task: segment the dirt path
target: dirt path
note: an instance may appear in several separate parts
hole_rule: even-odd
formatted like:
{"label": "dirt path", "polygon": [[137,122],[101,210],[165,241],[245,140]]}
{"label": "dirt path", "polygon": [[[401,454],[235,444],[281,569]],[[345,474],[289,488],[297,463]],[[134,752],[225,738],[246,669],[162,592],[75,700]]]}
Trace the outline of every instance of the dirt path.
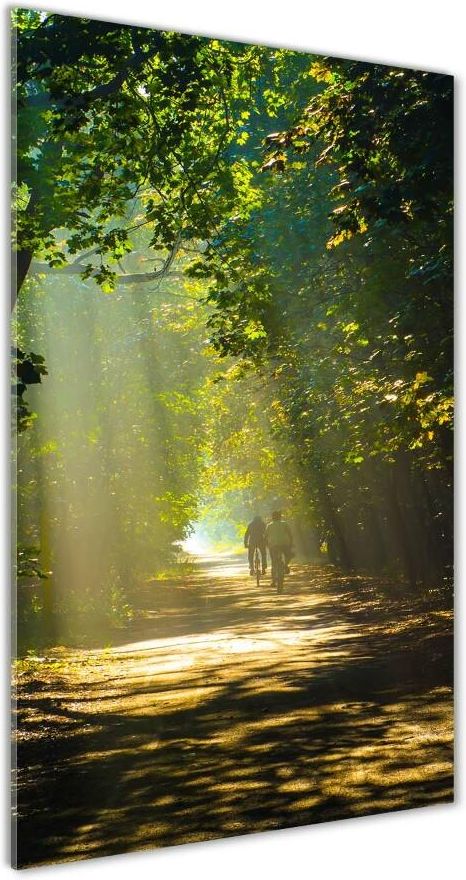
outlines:
{"label": "dirt path", "polygon": [[136,620],[106,649],[56,653],[22,673],[19,684],[18,813],[20,866],[74,859],[317,822],[452,800],[452,760],[451,615],[436,591],[408,603],[401,590],[371,579],[342,577],[331,568],[297,567],[281,597],[273,594],[268,583],[259,592],[243,564],[232,558],[210,559],[188,581],[155,585],[146,595]]}

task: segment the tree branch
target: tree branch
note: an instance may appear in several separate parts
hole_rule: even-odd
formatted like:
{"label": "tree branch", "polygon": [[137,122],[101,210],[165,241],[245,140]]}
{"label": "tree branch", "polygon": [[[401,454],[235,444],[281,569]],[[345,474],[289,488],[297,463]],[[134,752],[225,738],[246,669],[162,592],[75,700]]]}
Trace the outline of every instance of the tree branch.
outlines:
{"label": "tree branch", "polygon": [[45,109],[53,105],[59,108],[68,108],[85,106],[98,99],[105,98],[117,91],[123,84],[129,72],[141,66],[159,52],[163,41],[160,39],[158,45],[145,52],[140,49],[136,49],[133,55],[128,58],[115,75],[109,82],[98,86],[86,92],[66,95],[60,98],[51,95],[45,92],[27,95],[27,99],[19,99],[20,104],[41,109]]}
{"label": "tree branch", "polygon": [[76,106],[84,106],[98,99],[104,98],[115,92],[121,87],[130,71],[141,66],[148,60],[154,56],[160,50],[160,45],[155,48],[151,48],[148,52],[144,52],[140,49],[136,50],[134,53],[119,70],[112,80],[105,84],[100,85],[89,91],[78,95],[73,95],[65,100],[66,106],[70,103]]}
{"label": "tree branch", "polygon": [[[167,258],[162,263],[162,267],[156,271],[150,272],[121,274],[116,276],[115,280],[117,285],[125,285],[145,283],[162,279],[168,275],[174,260],[179,250],[181,242],[181,232],[179,232]],[[85,266],[83,266],[83,261],[87,256],[91,256],[95,251],[93,250],[81,255],[72,263],[68,264],[62,268],[53,268],[46,263],[42,263],[32,260],[30,268],[30,274],[78,275],[82,275],[85,270]],[[89,277],[95,277],[99,270],[96,266],[95,270]],[[181,272],[178,277],[183,277]]]}

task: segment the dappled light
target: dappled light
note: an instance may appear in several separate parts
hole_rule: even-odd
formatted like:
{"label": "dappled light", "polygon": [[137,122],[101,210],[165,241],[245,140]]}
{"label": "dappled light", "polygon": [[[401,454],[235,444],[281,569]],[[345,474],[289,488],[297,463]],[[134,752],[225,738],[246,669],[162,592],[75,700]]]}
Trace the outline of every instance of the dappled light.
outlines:
{"label": "dappled light", "polygon": [[[452,710],[447,655],[440,665],[436,657],[451,629],[451,613],[420,600],[417,612],[396,626],[403,613],[404,598],[392,596],[366,577],[365,590],[373,596],[370,612],[361,605],[354,585],[333,569],[297,568],[287,583],[286,592],[279,598],[265,581],[259,592],[250,582],[243,562],[221,560],[200,563],[185,588],[184,605],[172,606],[168,587],[162,597],[151,591],[139,616],[114,646],[71,653],[57,649],[40,663],[31,660],[20,677],[20,751],[22,762],[20,812],[28,823],[28,838],[43,862],[51,851],[60,860],[310,823],[445,801],[452,798]],[[54,810],[66,808],[58,831],[52,815],[40,807],[53,791]],[[48,741],[55,759],[38,774],[36,760]],[[82,793],[92,784],[93,798],[83,804]]]}

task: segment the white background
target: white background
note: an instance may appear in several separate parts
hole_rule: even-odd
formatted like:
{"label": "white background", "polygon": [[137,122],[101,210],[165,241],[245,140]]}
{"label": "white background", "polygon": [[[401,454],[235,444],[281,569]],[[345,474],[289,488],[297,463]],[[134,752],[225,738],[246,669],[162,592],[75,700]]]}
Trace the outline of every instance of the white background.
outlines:
{"label": "white background", "polygon": [[[93,877],[118,879],[129,876],[167,878],[242,880],[258,877],[277,878],[314,877],[320,880],[390,880],[453,878],[464,876],[465,853],[462,839],[465,835],[464,776],[464,692],[462,670],[464,666],[464,604],[459,593],[464,583],[460,529],[457,525],[457,625],[456,629],[457,775],[456,804],[271,833],[33,870],[32,877],[82,878]],[[286,47],[453,73],[456,78],[457,118],[457,242],[462,242],[464,230],[463,174],[458,166],[464,162],[464,103],[466,54],[460,12],[465,6],[458,0],[385,0],[279,0],[169,0],[164,4],[141,0],[64,0],[46,4],[25,2],[18,5],[92,17]],[[8,6],[2,3],[3,88],[1,92],[4,103],[4,193],[8,191],[9,106],[8,97]],[[464,279],[464,263],[460,246],[456,250],[457,285],[457,378],[463,371],[461,348],[464,326],[464,310],[459,301],[460,282]],[[3,845],[0,854],[6,874],[12,871],[8,867],[7,751],[4,747],[1,832]],[[9,531],[8,494],[6,490],[1,508],[5,592],[7,583]],[[460,419],[457,431],[457,494],[458,522],[462,521],[463,470],[460,459],[462,429]],[[5,652],[3,684],[6,741],[7,730],[8,660]],[[6,599],[3,603],[4,642],[8,641],[9,608]],[[4,351],[8,351],[8,318],[4,318]],[[5,454],[1,473],[5,487],[9,481]],[[6,381],[2,385],[2,401],[7,425]],[[9,258],[4,247],[4,279],[8,276]],[[462,382],[457,382],[460,415],[462,410]],[[6,206],[2,217],[7,241],[8,218]],[[7,315],[8,285],[4,284],[5,310]],[[4,431],[4,449],[8,451],[8,432]]]}

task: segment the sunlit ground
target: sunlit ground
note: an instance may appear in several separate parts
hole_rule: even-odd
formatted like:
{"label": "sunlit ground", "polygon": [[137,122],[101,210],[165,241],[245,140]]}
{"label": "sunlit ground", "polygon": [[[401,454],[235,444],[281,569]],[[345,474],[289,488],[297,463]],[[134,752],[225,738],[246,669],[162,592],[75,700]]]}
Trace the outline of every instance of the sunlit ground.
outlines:
{"label": "sunlit ground", "polygon": [[277,597],[267,580],[258,591],[242,560],[223,558],[198,566],[198,573],[186,583],[161,585],[147,599],[139,617],[114,647],[70,654],[63,651],[24,670],[21,680],[19,778],[20,860],[23,864],[72,859],[316,822],[448,801],[452,799],[451,615],[437,603],[387,595],[369,580],[350,581],[329,569],[302,567],[288,579],[286,593]]}

